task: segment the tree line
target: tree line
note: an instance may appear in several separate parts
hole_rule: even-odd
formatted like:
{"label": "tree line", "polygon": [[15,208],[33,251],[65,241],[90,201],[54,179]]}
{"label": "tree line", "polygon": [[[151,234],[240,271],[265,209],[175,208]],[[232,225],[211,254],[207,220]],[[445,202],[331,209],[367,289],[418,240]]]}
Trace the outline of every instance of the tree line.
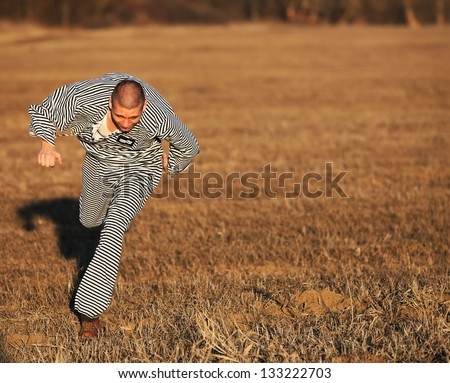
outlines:
{"label": "tree line", "polygon": [[450,0],[38,0],[0,0],[0,20],[8,20],[14,22],[32,22],[50,26],[77,27],[104,27],[123,24],[169,23],[224,23],[236,21],[276,20],[286,22],[312,25],[321,24],[407,24],[412,27],[418,27],[425,24],[445,24],[450,18]]}

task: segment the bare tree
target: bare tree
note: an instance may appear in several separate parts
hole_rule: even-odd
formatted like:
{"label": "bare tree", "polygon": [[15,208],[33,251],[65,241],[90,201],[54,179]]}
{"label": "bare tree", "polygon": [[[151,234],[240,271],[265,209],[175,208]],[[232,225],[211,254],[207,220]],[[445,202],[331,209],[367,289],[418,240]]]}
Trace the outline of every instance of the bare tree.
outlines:
{"label": "bare tree", "polygon": [[61,21],[61,25],[64,27],[69,27],[71,23],[70,21],[71,11],[72,11],[71,6],[72,0],[62,0],[60,5],[61,11],[61,18],[60,16]]}
{"label": "bare tree", "polygon": [[317,24],[319,20],[319,15],[320,7],[319,0],[309,0],[309,4],[308,5],[309,7],[307,17],[307,22],[310,24]]}
{"label": "bare tree", "polygon": [[247,3],[248,15],[251,20],[258,20],[261,16],[261,6],[260,1],[256,0],[248,0]]}
{"label": "bare tree", "polygon": [[411,0],[403,0],[403,4],[405,12],[405,15],[408,26],[413,28],[417,28],[421,27],[421,24],[416,17],[412,4]]}
{"label": "bare tree", "polygon": [[8,20],[38,22],[49,25],[76,26],[109,26],[115,23],[129,23],[158,21],[169,22],[174,20],[191,21],[208,20],[212,22],[241,19],[256,20],[263,18],[279,19],[287,21],[306,24],[329,23],[402,23],[406,20],[407,24],[412,27],[419,27],[423,23],[435,22],[443,25],[449,16],[450,0],[232,0],[119,0],[0,0],[0,19]]}
{"label": "bare tree", "polygon": [[344,0],[343,2],[344,8],[344,12],[340,19],[340,22],[347,23],[364,23],[363,8],[363,0]]}
{"label": "bare tree", "polygon": [[285,13],[287,21],[298,21],[300,17],[299,12],[300,14],[300,0],[290,0],[286,2],[285,9]]}
{"label": "bare tree", "polygon": [[24,0],[21,5],[19,2],[19,6],[22,5],[22,13],[25,20],[29,21],[33,19],[34,13],[34,5],[33,1],[29,0]]}
{"label": "bare tree", "polygon": [[445,0],[436,0],[436,23],[439,25],[444,25],[445,23]]}
{"label": "bare tree", "polygon": [[311,24],[317,24],[319,20],[319,15],[320,7],[319,0],[288,0],[285,5],[285,13],[287,21],[296,22],[301,22]]}

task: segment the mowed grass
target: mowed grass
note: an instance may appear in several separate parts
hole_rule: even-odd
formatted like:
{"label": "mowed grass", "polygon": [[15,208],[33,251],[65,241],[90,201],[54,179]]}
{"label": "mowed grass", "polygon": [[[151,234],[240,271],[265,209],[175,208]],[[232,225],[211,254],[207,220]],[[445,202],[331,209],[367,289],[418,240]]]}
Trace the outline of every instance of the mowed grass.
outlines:
{"label": "mowed grass", "polygon": [[[448,362],[450,353],[449,218],[450,197],[449,136],[450,84],[450,34],[448,28],[424,28],[420,30],[387,27],[307,28],[270,24],[195,27],[147,27],[84,31],[41,30],[35,27],[2,25],[0,45],[1,186],[0,357],[2,362]],[[203,149],[195,161],[195,170],[201,175],[194,183],[202,198],[176,198],[174,180],[164,180],[159,191],[170,189],[169,198],[151,198],[126,235],[120,271],[111,306],[104,316],[105,336],[87,343],[78,339],[78,321],[68,307],[79,263],[94,251],[96,234],[83,229],[77,221],[83,151],[75,138],[61,138],[56,142],[65,163],[53,169],[40,169],[36,163],[39,141],[28,137],[27,105],[40,102],[57,86],[114,71],[130,72],[152,84],[170,101],[179,116],[195,133]],[[333,173],[348,172],[339,184],[349,198],[342,198],[333,190],[331,198],[285,197],[311,171],[324,175],[326,163],[333,163]],[[239,193],[250,191],[237,181],[215,185],[219,198],[206,198],[209,173],[226,179],[228,174],[253,172],[260,191],[251,198],[239,198]],[[263,167],[269,164],[276,177],[271,186],[277,198],[264,196]],[[326,190],[324,181],[311,181],[312,190]],[[284,186],[277,183],[282,173],[290,175]]]}

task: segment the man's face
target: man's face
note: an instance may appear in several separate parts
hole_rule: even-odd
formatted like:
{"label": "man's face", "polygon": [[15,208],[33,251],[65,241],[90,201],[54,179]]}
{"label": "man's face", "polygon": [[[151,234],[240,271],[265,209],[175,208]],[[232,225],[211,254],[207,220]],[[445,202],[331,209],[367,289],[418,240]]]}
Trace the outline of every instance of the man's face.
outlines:
{"label": "man's face", "polygon": [[140,107],[129,109],[123,107],[117,102],[113,103],[110,99],[109,103],[111,112],[111,118],[116,128],[123,132],[127,132],[131,130],[139,121],[146,106],[146,100],[142,108]]}

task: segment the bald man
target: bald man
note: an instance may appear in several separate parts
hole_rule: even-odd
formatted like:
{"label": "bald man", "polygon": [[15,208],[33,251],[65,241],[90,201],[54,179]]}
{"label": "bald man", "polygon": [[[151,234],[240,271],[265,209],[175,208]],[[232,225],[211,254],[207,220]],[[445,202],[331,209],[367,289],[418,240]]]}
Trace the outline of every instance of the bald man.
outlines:
{"label": "bald man", "polygon": [[[29,130],[30,135],[41,139],[41,148],[38,155],[38,164],[49,169],[64,161],[55,144],[55,136],[60,135],[76,135],[86,152],[82,168],[82,189],[79,201],[80,211],[80,222],[87,228],[101,226],[100,239],[93,257],[86,269],[74,293],[74,308],[79,316],[81,325],[80,335],[84,338],[95,338],[101,334],[100,316],[110,305],[119,266],[124,235],[131,223],[159,183],[163,170],[175,175],[187,168],[199,150],[198,142],[190,130],[182,123],[166,100],[152,87],[138,78],[122,73],[108,73],[98,78],[69,84],[58,88],[40,104],[30,106],[29,111],[31,119]],[[163,139],[169,141],[169,154],[164,154],[161,143]]]}

